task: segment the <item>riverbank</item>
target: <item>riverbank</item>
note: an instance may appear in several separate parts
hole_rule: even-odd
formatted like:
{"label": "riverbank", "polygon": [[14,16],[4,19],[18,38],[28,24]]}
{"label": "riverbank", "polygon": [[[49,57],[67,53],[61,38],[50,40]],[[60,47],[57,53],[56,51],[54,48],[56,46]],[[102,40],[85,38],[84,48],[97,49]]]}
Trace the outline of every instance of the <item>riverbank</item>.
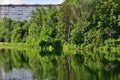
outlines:
{"label": "riverbank", "polygon": [[[106,46],[108,45],[100,46],[95,46],[91,44],[92,45],[87,45],[81,46],[83,45],[79,46],[74,44],[66,44],[68,43],[61,45],[62,47],[63,52],[66,53],[66,52],[70,53],[74,52],[78,52],[82,50],[83,51],[91,51],[106,52],[120,52],[120,46]],[[39,48],[40,50],[40,46],[38,46],[38,44],[33,43],[35,44],[21,43],[14,43],[0,42],[0,49],[4,48],[8,48],[21,49],[38,49]],[[43,49],[48,50],[52,50],[56,49],[56,47],[52,47],[51,45],[47,46],[44,46]]]}
{"label": "riverbank", "polygon": [[35,45],[37,44],[33,44],[21,43],[10,43],[4,42],[0,42],[0,48],[35,48],[36,46]]}

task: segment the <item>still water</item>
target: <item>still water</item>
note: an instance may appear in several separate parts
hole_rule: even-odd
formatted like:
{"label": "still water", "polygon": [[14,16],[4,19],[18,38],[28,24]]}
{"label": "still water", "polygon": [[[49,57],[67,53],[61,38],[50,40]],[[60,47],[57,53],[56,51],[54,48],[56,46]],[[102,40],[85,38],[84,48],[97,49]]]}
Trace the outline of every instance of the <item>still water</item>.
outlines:
{"label": "still water", "polygon": [[85,52],[85,51],[69,53],[65,53],[61,51],[42,51],[30,49],[25,50],[11,49],[0,49],[0,80],[120,80],[120,53],[108,53],[101,52],[103,53],[97,52]]}

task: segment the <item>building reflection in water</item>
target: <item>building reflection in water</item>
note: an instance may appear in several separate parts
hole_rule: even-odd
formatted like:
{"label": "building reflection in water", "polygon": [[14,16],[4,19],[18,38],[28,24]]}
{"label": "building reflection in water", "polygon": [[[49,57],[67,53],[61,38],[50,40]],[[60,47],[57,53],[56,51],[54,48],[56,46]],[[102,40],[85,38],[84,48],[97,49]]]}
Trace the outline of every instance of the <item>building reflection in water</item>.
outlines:
{"label": "building reflection in water", "polygon": [[2,69],[0,65],[0,80],[5,80],[5,73],[3,69]]}
{"label": "building reflection in water", "polygon": [[13,68],[12,71],[5,73],[1,67],[0,69],[0,80],[32,80],[32,72],[28,69],[17,69]]}

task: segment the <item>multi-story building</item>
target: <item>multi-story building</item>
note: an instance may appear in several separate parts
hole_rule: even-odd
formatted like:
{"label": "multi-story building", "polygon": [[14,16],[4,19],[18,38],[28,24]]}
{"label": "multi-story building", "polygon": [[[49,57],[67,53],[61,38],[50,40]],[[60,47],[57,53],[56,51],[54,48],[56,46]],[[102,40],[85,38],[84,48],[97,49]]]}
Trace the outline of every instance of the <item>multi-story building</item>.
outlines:
{"label": "multi-story building", "polygon": [[0,4],[0,18],[8,17],[9,18],[13,20],[21,21],[24,20],[29,20],[33,11],[35,11],[38,6],[38,8],[41,7],[47,8],[48,6],[52,6],[59,7],[60,5],[61,4],[57,4],[51,5],[53,4],[46,5],[32,4],[34,5],[30,4],[5,4],[7,5],[3,4],[5,5]]}

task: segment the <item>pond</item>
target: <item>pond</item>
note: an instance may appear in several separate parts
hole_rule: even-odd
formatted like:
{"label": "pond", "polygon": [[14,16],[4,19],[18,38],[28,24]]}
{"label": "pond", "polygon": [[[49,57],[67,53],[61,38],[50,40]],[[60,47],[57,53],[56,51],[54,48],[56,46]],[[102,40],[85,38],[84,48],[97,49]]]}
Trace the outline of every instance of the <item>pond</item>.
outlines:
{"label": "pond", "polygon": [[17,49],[0,49],[0,80],[120,80],[120,53],[116,52],[110,53],[112,52],[106,53],[102,52],[82,51],[77,52],[65,53],[62,51],[42,51],[31,49],[23,49],[25,50]]}

